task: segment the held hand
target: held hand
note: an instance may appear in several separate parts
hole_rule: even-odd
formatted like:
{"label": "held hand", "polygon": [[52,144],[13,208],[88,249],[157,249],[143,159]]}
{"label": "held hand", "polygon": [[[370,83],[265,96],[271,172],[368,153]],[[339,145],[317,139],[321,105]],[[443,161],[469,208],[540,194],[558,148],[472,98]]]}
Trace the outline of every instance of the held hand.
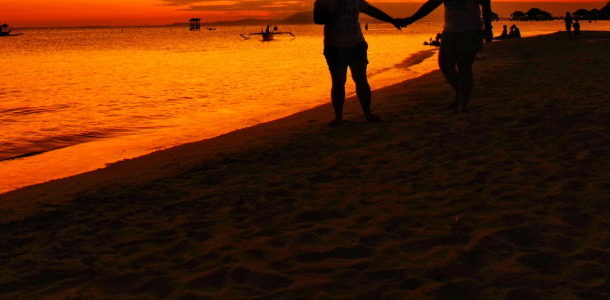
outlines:
{"label": "held hand", "polygon": [[408,18],[397,19],[400,27],[406,27],[411,24],[413,23],[413,19],[410,17],[406,17]]}
{"label": "held hand", "polygon": [[401,26],[402,22],[401,24],[401,19],[394,18],[390,23],[396,28],[400,31],[403,26]]}

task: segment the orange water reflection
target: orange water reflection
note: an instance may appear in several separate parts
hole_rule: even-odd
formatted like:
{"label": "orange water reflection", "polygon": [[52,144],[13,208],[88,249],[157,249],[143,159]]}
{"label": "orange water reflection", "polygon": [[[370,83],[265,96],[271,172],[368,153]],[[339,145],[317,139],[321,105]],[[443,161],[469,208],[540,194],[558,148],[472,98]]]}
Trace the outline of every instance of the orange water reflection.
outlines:
{"label": "orange water reflection", "polygon": [[[16,159],[0,161],[0,192],[93,170],[122,159],[136,157],[153,151],[208,138],[237,129],[289,115],[327,102],[330,80],[322,54],[321,26],[293,26],[290,30],[297,34],[297,39],[265,43],[252,40],[242,41],[238,33],[259,30],[255,27],[230,27],[211,32],[206,31],[191,33],[182,28],[135,28],[36,30],[24,31],[25,35],[0,45],[0,78],[4,79],[0,87],[0,159],[35,152],[45,153]],[[436,68],[434,56],[418,66],[406,67],[401,63],[412,54],[429,48],[421,44],[442,27],[441,23],[422,23],[400,33],[388,26],[374,25],[366,34],[370,46],[369,55],[372,88],[379,88],[407,79]],[[354,92],[350,82],[348,90]]]}

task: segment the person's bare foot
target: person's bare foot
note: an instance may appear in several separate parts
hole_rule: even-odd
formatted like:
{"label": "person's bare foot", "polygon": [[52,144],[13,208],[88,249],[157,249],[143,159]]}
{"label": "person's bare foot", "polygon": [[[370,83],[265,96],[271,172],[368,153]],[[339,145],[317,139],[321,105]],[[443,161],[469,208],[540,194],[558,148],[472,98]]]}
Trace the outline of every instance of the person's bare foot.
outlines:
{"label": "person's bare foot", "polygon": [[470,113],[470,109],[467,107],[469,106],[461,105],[458,108],[458,112],[461,113]]}
{"label": "person's bare foot", "polygon": [[450,110],[454,110],[458,109],[459,105],[459,102],[457,98],[452,101],[454,102],[452,102],[448,105],[448,109]]}
{"label": "person's bare foot", "polygon": [[467,99],[459,102],[458,111],[460,113],[468,113],[470,112],[469,105],[468,105],[470,101],[469,100],[471,99]]}
{"label": "person's bare foot", "polygon": [[327,124],[330,127],[337,127],[342,125],[346,122],[344,120],[340,119],[335,119],[333,120]]}
{"label": "person's bare foot", "polygon": [[368,114],[367,116],[366,114],[366,119],[368,122],[375,123],[382,122],[381,118],[380,118],[377,116],[372,114]]}

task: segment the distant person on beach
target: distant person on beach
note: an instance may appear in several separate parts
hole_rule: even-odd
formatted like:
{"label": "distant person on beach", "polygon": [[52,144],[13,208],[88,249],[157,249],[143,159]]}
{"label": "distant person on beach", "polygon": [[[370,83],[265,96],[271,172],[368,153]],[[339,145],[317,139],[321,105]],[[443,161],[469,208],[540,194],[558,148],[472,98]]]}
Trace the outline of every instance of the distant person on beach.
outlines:
{"label": "distant person on beach", "polygon": [[314,23],[324,25],[324,55],[326,59],[332,80],[331,98],[336,118],[327,125],[332,127],[343,124],[343,109],[345,98],[345,86],[347,78],[347,69],[349,68],[353,79],[356,85],[356,92],[366,119],[370,122],[380,122],[380,118],[373,114],[371,110],[371,90],[367,78],[367,66],[368,62],[367,53],[368,45],[364,38],[359,21],[359,16],[361,12],[380,20],[393,24],[399,30],[397,20],[363,0],[315,0],[314,5]]}
{"label": "distant person on beach", "polygon": [[501,35],[494,38],[494,39],[501,40],[509,38],[507,25],[503,25],[503,29]]}
{"label": "distant person on beach", "polygon": [[569,34],[571,33],[572,26],[573,20],[571,16],[570,12],[566,12],[566,14],[564,18],[566,32]]}
{"label": "distant person on beach", "polygon": [[514,24],[510,26],[509,38],[521,38],[521,36],[520,29]]}
{"label": "distant person on beach", "polygon": [[460,112],[468,112],[473,82],[472,65],[479,49],[481,49],[483,40],[491,42],[493,36],[491,22],[492,17],[490,0],[427,0],[412,17],[400,19],[400,26],[407,26],[426,16],[443,3],[445,10],[445,22],[439,54],[439,66],[446,80],[451,86],[456,94],[450,106],[451,109],[456,109]]}
{"label": "distant person on beach", "polygon": [[435,46],[439,47],[441,43],[442,36],[441,33],[437,33],[434,40],[431,38],[430,37],[429,42],[425,42],[424,45],[428,45]]}
{"label": "distant person on beach", "polygon": [[575,19],[573,23],[574,34],[575,36],[579,36],[581,31],[580,30],[580,24],[578,19]]}

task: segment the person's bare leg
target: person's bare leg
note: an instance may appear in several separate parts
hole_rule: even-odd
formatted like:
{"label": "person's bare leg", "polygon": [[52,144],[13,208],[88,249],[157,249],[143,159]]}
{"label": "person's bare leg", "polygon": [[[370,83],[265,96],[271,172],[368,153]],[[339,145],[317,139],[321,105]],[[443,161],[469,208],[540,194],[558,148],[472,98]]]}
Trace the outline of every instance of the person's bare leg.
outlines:
{"label": "person's bare leg", "polygon": [[473,87],[473,76],[472,67],[474,60],[476,56],[476,51],[469,52],[461,52],[458,54],[457,63],[458,74],[459,94],[460,101],[459,110],[462,112],[469,112],[468,105],[471,98],[471,94]]}
{"label": "person's bare leg", "polygon": [[356,86],[356,92],[364,114],[367,120],[373,122],[377,122],[381,120],[378,117],[372,114],[371,109],[371,102],[372,94],[370,86],[368,82],[366,71],[367,71],[367,63],[361,63],[350,66],[351,74]]}
{"label": "person's bare leg", "polygon": [[331,99],[335,114],[335,119],[329,123],[329,126],[333,126],[340,125],[343,121],[343,109],[345,98],[345,89],[347,70],[347,65],[343,68],[334,68],[330,70],[332,82],[331,93]]}
{"label": "person's bare leg", "polygon": [[448,50],[440,49],[438,59],[439,67],[447,82],[453,89],[455,94],[453,102],[450,106],[451,110],[459,107],[460,99],[459,82],[459,78],[458,73],[456,67],[457,62],[456,55]]}

